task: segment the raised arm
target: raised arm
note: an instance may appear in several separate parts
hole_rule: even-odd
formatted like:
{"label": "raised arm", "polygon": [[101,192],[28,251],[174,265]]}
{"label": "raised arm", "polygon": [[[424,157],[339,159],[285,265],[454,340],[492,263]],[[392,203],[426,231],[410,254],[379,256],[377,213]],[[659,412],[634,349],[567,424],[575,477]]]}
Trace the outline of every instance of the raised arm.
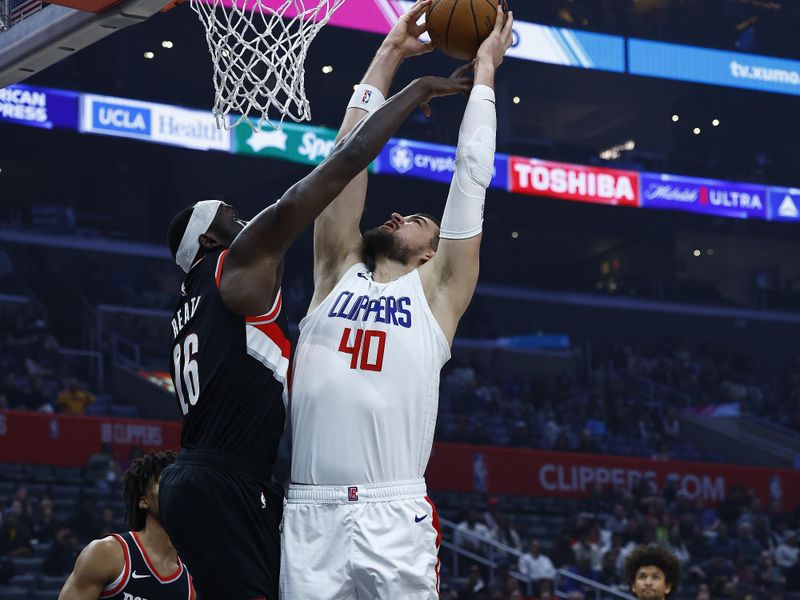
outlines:
{"label": "raised arm", "polygon": [[[360,259],[361,234],[359,226],[363,211],[367,188],[368,171],[364,170],[355,176],[339,195],[317,218],[314,225],[314,293],[309,310],[313,310],[328,294],[345,271]],[[349,133],[360,120],[381,105],[388,93],[397,70],[401,63],[407,58],[428,52],[433,49],[433,44],[419,42],[419,37],[425,30],[425,25],[417,25],[417,21],[430,5],[431,0],[424,0],[415,4],[393,27],[378,50],[347,108],[337,139]]]}
{"label": "raised arm", "polygon": [[284,254],[293,240],[341,193],[345,186],[375,158],[397,128],[416,106],[427,103],[431,98],[465,92],[469,85],[464,79],[449,79],[434,77],[424,77],[414,81],[359,124],[336,146],[327,159],[304,178],[286,191],[279,201],[260,212],[236,237],[230,248],[220,281],[220,293],[225,304],[233,311],[243,315],[263,314],[272,306],[279,287]]}
{"label": "raised arm", "polygon": [[455,170],[442,220],[439,247],[434,257],[419,269],[425,292],[434,315],[451,344],[459,321],[471,301],[479,274],[479,253],[482,236],[483,211],[486,189],[492,179],[496,138],[496,119],[494,85],[494,75],[512,41],[513,13],[504,14],[500,5],[494,30],[479,48],[474,64],[474,83],[460,129]]}

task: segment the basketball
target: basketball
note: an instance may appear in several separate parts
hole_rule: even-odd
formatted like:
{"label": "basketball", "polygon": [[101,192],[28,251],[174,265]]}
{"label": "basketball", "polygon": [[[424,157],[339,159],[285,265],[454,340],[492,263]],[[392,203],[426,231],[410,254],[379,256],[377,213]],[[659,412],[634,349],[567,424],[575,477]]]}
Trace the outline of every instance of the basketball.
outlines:
{"label": "basketball", "polygon": [[426,15],[427,28],[433,44],[448,55],[461,60],[470,60],[474,58],[480,45],[490,34],[495,24],[498,0],[434,0]]}

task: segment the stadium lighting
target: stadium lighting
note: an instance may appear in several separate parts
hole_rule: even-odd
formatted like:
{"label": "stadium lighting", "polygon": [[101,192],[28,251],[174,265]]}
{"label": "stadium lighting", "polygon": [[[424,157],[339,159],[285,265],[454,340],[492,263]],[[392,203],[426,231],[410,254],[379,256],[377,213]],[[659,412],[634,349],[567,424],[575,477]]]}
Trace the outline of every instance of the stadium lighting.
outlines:
{"label": "stadium lighting", "polygon": [[695,135],[699,135],[701,133],[701,129],[699,127],[695,127],[693,130],[693,132]]}
{"label": "stadium lighting", "polygon": [[168,49],[174,48],[173,47],[174,45],[172,41],[167,40],[163,40],[161,44],[163,48]]}
{"label": "stadium lighting", "polygon": [[330,65],[326,65],[322,67],[322,71],[324,74],[328,74],[332,72],[333,71],[333,67]]}
{"label": "stadium lighting", "polygon": [[518,96],[514,96],[512,100],[514,104],[519,104],[521,101],[520,97]]}
{"label": "stadium lighting", "polygon": [[143,55],[145,59],[147,59],[149,60],[154,58],[155,56],[154,52],[150,51],[146,51]]}
{"label": "stadium lighting", "polygon": [[672,121],[674,122],[678,122],[680,118],[679,115],[675,114],[673,115],[672,116]]}
{"label": "stadium lighting", "polygon": [[712,121],[712,125],[715,127],[717,127],[721,124],[720,123],[719,119],[715,119]]}
{"label": "stadium lighting", "polygon": [[699,249],[695,249],[693,253],[694,256],[697,257],[701,256],[701,251]]}
{"label": "stadium lighting", "polygon": [[519,237],[519,233],[517,231],[513,231],[511,234],[511,237],[515,239],[517,239]]}

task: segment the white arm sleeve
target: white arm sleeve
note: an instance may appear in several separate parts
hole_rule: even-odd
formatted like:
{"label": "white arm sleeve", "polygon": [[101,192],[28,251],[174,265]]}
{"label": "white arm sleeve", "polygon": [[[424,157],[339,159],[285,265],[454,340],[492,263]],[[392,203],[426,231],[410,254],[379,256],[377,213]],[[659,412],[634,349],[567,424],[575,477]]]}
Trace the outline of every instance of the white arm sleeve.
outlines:
{"label": "white arm sleeve", "polygon": [[461,125],[456,156],[456,167],[451,184],[441,224],[440,237],[446,239],[466,239],[478,235],[482,230],[484,204],[486,192],[494,173],[494,159],[496,143],[496,115],[494,89],[484,85],[475,85],[472,90]]}

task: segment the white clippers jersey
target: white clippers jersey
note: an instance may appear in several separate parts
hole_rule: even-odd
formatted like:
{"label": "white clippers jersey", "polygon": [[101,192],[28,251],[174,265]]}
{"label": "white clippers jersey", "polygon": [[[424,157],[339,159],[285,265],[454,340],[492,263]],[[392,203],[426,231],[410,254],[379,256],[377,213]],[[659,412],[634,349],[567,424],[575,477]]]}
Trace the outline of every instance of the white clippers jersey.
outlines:
{"label": "white clippers jersey", "polygon": [[359,263],[348,270],[333,290],[318,307],[300,322],[300,335],[295,354],[290,407],[290,416],[293,435],[292,481],[299,484],[334,485],[379,483],[422,479],[430,455],[437,413],[440,370],[450,357],[449,345],[427,302],[417,270],[389,283],[374,283],[366,265]]}

